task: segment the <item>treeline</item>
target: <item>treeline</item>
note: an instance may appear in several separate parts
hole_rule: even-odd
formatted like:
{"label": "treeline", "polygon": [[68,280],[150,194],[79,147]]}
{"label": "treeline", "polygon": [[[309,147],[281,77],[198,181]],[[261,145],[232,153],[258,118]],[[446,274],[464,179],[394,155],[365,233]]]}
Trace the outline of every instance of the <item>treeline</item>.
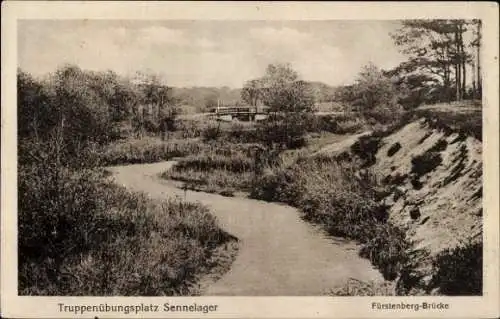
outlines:
{"label": "treeline", "polygon": [[[354,84],[339,88],[336,94],[336,100],[352,106],[355,110],[373,114],[373,110],[386,108],[377,113],[397,112],[398,108],[411,109],[423,104],[430,104],[442,102],[460,101],[466,99],[481,99],[482,89],[480,56],[481,52],[481,20],[403,20],[398,30],[391,35],[394,42],[409,59],[392,69],[388,70],[382,70],[371,64],[363,68]],[[467,75],[468,70],[472,71],[471,76]]]}
{"label": "treeline", "polygon": [[[409,57],[408,61],[404,62],[388,74],[397,76],[403,81],[419,75],[422,81],[430,82],[428,85],[437,99],[444,101],[461,100],[467,98],[480,98],[482,90],[480,56],[481,52],[481,20],[466,20],[458,19],[456,20],[408,20],[402,21],[402,26],[396,33],[392,34],[395,44],[400,47],[401,51]],[[470,86],[467,82],[467,66],[471,68],[472,73]]]}
{"label": "treeline", "polygon": [[177,101],[172,96],[171,88],[161,82],[157,76],[149,75],[138,82],[122,77],[111,71],[103,72],[84,71],[75,66],[65,66],[42,79],[36,79],[26,72],[19,70],[17,79],[18,91],[18,135],[20,139],[30,138],[38,141],[51,139],[66,144],[66,150],[75,154],[89,144],[103,144],[119,137],[124,132],[141,135],[148,133],[160,135],[173,128],[175,118],[178,113]]}
{"label": "treeline", "polygon": [[[252,101],[252,97],[246,97],[248,85],[252,85],[253,81],[248,81],[244,88],[214,87],[191,87],[187,88],[173,87],[172,92],[173,96],[185,112],[207,112],[216,107],[218,103],[223,106],[253,105],[256,103],[262,104],[261,101]],[[308,82],[311,87],[315,103],[332,102],[334,99],[336,88],[321,82]]]}

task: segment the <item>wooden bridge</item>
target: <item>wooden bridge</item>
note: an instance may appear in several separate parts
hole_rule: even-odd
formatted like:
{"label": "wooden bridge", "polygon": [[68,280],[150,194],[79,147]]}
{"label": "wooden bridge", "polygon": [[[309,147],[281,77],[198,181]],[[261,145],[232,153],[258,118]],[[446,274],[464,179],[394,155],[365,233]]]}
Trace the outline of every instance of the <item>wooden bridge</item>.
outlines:
{"label": "wooden bridge", "polygon": [[259,111],[257,107],[244,106],[230,106],[228,107],[217,107],[212,110],[211,114],[221,120],[224,116],[227,120],[231,120],[235,118],[239,120],[246,121],[255,121],[258,114],[265,117],[268,114],[267,109],[262,110],[262,107]]}

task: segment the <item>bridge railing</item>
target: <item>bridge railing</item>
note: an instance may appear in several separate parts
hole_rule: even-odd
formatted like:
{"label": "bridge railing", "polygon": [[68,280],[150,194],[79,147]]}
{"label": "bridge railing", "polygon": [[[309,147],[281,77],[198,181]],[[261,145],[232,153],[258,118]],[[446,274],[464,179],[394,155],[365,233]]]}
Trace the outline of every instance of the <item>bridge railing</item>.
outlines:
{"label": "bridge railing", "polygon": [[233,115],[240,114],[267,114],[266,110],[257,110],[253,107],[222,107],[217,109],[217,108],[213,110],[213,114],[214,113],[218,115],[226,115],[235,114]]}

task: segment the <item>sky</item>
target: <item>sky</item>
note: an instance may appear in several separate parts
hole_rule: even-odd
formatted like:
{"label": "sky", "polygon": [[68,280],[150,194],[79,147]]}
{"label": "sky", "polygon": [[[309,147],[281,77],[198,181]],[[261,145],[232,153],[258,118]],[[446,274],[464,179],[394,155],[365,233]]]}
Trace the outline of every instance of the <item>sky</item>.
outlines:
{"label": "sky", "polygon": [[382,68],[391,68],[405,59],[394,45],[388,33],[396,30],[400,24],[396,21],[355,21],[343,20],[321,21],[233,21],[179,20],[153,21],[149,20],[21,20],[18,26],[18,66],[37,77],[52,72],[59,66],[66,64],[75,64],[86,70],[112,70],[127,77],[139,71],[159,74],[169,85],[180,87],[203,86],[217,86],[242,87],[245,81],[262,76],[269,63],[289,63],[306,81],[320,81],[333,86],[352,83],[363,65],[371,62]]}

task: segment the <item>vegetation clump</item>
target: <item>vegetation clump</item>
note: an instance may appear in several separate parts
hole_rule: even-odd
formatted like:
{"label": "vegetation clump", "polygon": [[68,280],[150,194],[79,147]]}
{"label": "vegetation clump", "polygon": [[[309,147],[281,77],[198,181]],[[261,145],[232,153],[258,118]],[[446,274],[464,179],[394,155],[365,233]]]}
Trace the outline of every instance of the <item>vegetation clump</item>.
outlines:
{"label": "vegetation clump", "polygon": [[483,246],[481,242],[472,242],[472,241],[452,249],[447,249],[440,253],[434,260],[433,265],[436,271],[432,278],[431,287],[438,288],[440,293],[453,296],[468,295],[482,295],[483,287]]}

